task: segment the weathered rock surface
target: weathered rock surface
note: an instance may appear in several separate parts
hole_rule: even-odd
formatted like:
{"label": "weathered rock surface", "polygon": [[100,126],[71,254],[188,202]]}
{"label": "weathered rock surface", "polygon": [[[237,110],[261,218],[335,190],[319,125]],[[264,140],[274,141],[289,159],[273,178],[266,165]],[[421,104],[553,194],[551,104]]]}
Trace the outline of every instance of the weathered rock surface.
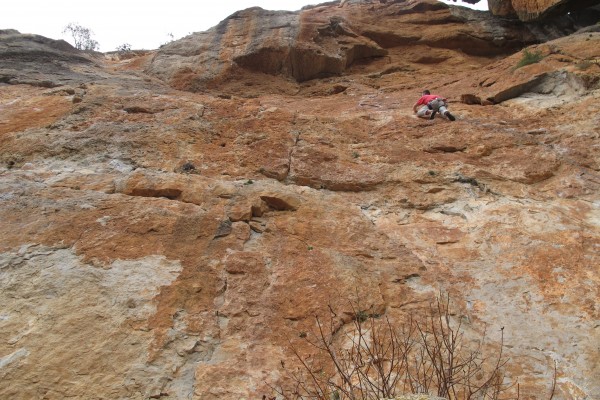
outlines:
{"label": "weathered rock surface", "polygon": [[4,83],[15,84],[21,83],[50,88],[76,82],[81,83],[85,81],[87,67],[92,63],[92,59],[80,52],[63,40],[53,40],[37,35],[22,35],[17,30],[0,30],[0,52],[3,56],[0,60],[0,82]]}
{"label": "weathered rock surface", "polygon": [[564,15],[568,12],[577,12],[586,9],[595,5],[600,4],[600,0],[488,0],[489,9],[494,15],[503,16],[516,16],[523,21],[530,21],[541,20],[552,17]]}
{"label": "weathered rock surface", "polygon": [[[440,291],[450,293],[469,337],[486,331],[489,342],[498,344],[503,326],[508,377],[519,380],[521,399],[539,399],[550,393],[555,361],[557,366],[556,399],[600,398],[600,309],[600,156],[599,33],[577,34],[528,48],[546,56],[537,63],[514,69],[523,52],[500,56],[511,47],[531,43],[521,38],[491,53],[466,51],[452,20],[463,13],[425,1],[321,6],[304,10],[299,16],[248,10],[235,15],[253,22],[254,35],[242,29],[235,38],[243,48],[260,39],[284,48],[271,18],[282,18],[301,32],[313,32],[337,17],[346,33],[330,33],[308,50],[321,49],[326,58],[359,41],[388,54],[347,64],[329,77],[300,82],[269,65],[236,65],[233,58],[253,52],[212,48],[215,76],[209,76],[205,65],[176,53],[177,46],[208,46],[203,40],[173,43],[156,54],[121,60],[89,58],[67,49],[58,69],[48,57],[38,61],[1,57],[0,101],[0,398],[252,399],[275,396],[269,385],[280,385],[292,359],[288,340],[314,328],[314,316],[336,311],[340,327],[352,320],[350,300],[358,296],[364,306],[395,321],[408,314],[419,314]],[[415,119],[411,108],[424,87],[447,96],[458,121]],[[22,53],[55,51],[53,42],[11,32],[9,41],[19,41]],[[426,35],[398,44],[411,18],[429,31],[449,31],[447,42]],[[204,35],[232,35],[246,24],[230,20]],[[199,77],[179,80],[169,74],[186,63]],[[9,47],[0,34],[0,50]],[[42,75],[16,72],[29,69]]]}
{"label": "weathered rock surface", "polygon": [[369,39],[360,36],[340,17],[329,19],[307,13],[298,13],[279,11],[268,11],[255,7],[234,14],[209,31],[194,34],[162,47],[153,60],[148,71],[168,81],[175,87],[187,90],[200,91],[205,84],[217,84],[225,80],[234,79],[238,67],[259,73],[276,74],[283,74],[299,81],[303,81],[333,74],[339,74],[355,61],[366,58],[384,56],[386,51]]}
{"label": "weathered rock surface", "polygon": [[[305,7],[301,12],[266,11],[259,8],[252,8],[235,13],[210,30],[194,34],[164,46],[158,51],[147,68],[147,72],[167,82],[173,87],[187,91],[200,92],[213,89],[224,90],[231,87],[231,92],[241,95],[248,91],[252,92],[265,81],[264,74],[277,75],[300,82],[315,78],[339,75],[355,64],[371,59],[384,57],[392,50],[421,45],[436,49],[460,50],[470,55],[489,56],[509,54],[526,45],[557,37],[570,30],[568,24],[559,29],[542,26],[529,26],[492,17],[487,13],[452,7],[438,1],[426,0],[368,4],[358,2],[348,7],[316,6]],[[282,81],[259,89],[263,91],[295,93],[293,82]],[[416,61],[423,63],[435,63],[445,60],[437,55],[421,55]]]}
{"label": "weathered rock surface", "polygon": [[[558,103],[565,103],[579,97],[592,90],[600,88],[600,66],[598,62],[600,58],[600,33],[592,32],[583,32],[526,49],[489,66],[466,86],[472,88],[477,95],[468,99],[471,104],[481,104],[486,101],[498,103],[527,94],[531,102],[537,101],[539,106],[549,106]],[[533,61],[528,64],[522,62],[528,59]],[[465,86],[465,82],[460,82],[460,86]]]}

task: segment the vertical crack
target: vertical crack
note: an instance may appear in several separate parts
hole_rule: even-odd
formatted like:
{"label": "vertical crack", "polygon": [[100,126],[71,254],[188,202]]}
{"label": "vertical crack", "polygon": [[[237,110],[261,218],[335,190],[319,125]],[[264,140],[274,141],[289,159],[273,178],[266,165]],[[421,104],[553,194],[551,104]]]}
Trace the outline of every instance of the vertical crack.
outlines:
{"label": "vertical crack", "polygon": [[[293,138],[293,142],[288,154],[287,169],[284,180],[286,183],[291,171],[294,152],[297,147],[299,140],[300,142],[301,131],[294,128],[291,132]],[[292,125],[295,126],[298,114],[296,110],[293,118]]]}

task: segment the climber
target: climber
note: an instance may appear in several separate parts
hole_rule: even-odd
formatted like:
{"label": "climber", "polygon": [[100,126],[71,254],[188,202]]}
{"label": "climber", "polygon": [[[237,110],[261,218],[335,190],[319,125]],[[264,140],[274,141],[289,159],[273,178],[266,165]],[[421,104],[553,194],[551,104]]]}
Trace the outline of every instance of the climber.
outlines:
{"label": "climber", "polygon": [[413,107],[413,111],[421,118],[427,118],[433,120],[438,112],[447,118],[451,121],[455,121],[456,118],[447,110],[448,105],[446,99],[438,95],[432,95],[429,90],[424,90],[421,97]]}

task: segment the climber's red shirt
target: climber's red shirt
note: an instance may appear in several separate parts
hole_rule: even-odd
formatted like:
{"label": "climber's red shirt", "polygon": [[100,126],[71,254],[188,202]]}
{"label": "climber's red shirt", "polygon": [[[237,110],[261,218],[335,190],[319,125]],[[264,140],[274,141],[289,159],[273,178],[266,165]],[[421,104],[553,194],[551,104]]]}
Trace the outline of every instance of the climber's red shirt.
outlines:
{"label": "climber's red shirt", "polygon": [[429,95],[424,95],[417,101],[416,106],[421,105],[426,105],[431,101],[437,98],[439,98],[443,99],[442,97],[438,95],[431,94]]}

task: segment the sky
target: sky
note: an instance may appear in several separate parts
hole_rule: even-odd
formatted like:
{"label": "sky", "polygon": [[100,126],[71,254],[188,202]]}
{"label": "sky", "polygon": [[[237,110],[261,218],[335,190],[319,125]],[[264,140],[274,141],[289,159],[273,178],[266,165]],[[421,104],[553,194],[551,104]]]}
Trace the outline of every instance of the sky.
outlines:
{"label": "sky", "polygon": [[[54,39],[63,39],[73,44],[72,38],[63,31],[67,24],[74,23],[90,29],[93,33],[92,39],[97,41],[102,52],[114,51],[119,45],[130,44],[132,49],[155,49],[173,39],[178,39],[191,33],[207,30],[236,11],[255,6],[273,10],[298,10],[307,4],[317,4],[327,0],[221,0],[217,2],[194,0],[12,0],[4,2],[0,15],[0,29],[15,29],[23,33],[34,33]],[[481,0],[479,4],[469,7],[487,11],[487,0]],[[450,4],[468,6],[468,3],[444,1]]]}

